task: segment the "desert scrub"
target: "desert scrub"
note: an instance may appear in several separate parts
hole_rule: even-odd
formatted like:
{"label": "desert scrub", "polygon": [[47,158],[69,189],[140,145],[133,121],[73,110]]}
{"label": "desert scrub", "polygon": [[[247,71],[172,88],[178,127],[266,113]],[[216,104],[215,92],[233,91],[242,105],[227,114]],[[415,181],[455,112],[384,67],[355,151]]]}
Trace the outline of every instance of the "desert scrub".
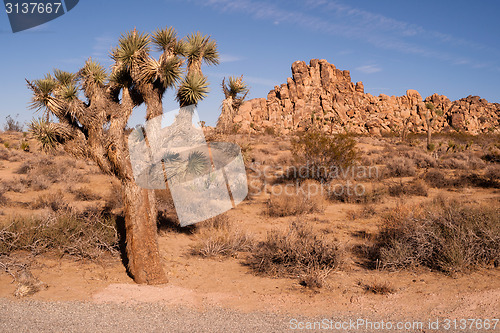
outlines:
{"label": "desert scrub", "polygon": [[325,185],[329,201],[338,201],[346,203],[356,203],[363,204],[378,203],[382,201],[387,191],[383,186],[371,183],[370,185],[366,184],[356,183],[349,181],[345,181],[341,182],[337,181],[333,181]]}
{"label": "desert scrub", "polygon": [[388,187],[388,192],[390,196],[398,197],[403,195],[416,196],[428,196],[428,188],[426,184],[422,179],[416,179],[412,181],[405,183],[401,182],[393,184]]}
{"label": "desert scrub", "polygon": [[204,257],[227,256],[233,256],[240,252],[248,252],[252,250],[255,244],[253,236],[245,231],[235,228],[233,224],[225,214],[223,214],[199,223],[196,227],[196,232],[197,241],[191,248],[191,254]]}
{"label": "desert scrub", "polygon": [[394,293],[395,291],[394,287],[388,282],[382,281],[376,281],[367,283],[361,282],[363,281],[358,281],[358,286],[359,286],[367,293],[369,293],[381,295],[386,295]]}
{"label": "desert scrub", "polygon": [[465,272],[483,266],[500,264],[500,205],[486,205],[458,202],[439,197],[435,200],[416,206],[399,206],[384,217],[383,226],[377,239],[376,249],[381,267],[390,269],[409,268],[417,266],[423,266],[446,273]]}
{"label": "desert scrub", "polygon": [[280,185],[274,185],[271,195],[266,204],[266,212],[268,216],[275,217],[292,216],[309,213],[320,212],[324,211],[325,203],[322,184],[313,180],[307,180],[300,185],[296,184]]}
{"label": "desert scrub", "polygon": [[[67,191],[75,196],[75,200],[82,201],[91,201],[100,200],[101,196],[93,192],[90,188],[86,187],[76,188],[70,187]],[[120,192],[118,192],[118,195],[120,195]]]}
{"label": "desert scrub", "polygon": [[384,173],[385,177],[389,178],[392,177],[401,177],[414,176],[416,173],[416,167],[414,162],[412,159],[404,157],[394,157],[387,161]]}
{"label": "desert scrub", "polygon": [[343,262],[343,252],[337,243],[326,239],[323,235],[314,231],[311,224],[298,220],[289,225],[288,229],[284,230],[273,230],[268,233],[266,239],[258,244],[246,262],[249,266],[256,274],[277,277],[296,277],[298,276],[303,278],[312,272],[317,275],[321,272],[325,273],[333,269],[337,269]]}
{"label": "desert scrub", "polygon": [[54,251],[59,254],[66,254],[80,258],[96,259],[105,253],[118,254],[118,239],[115,220],[111,217],[106,217],[99,213],[88,210],[82,213],[77,213],[69,211],[51,213],[45,216],[18,217],[11,218],[6,225],[0,231],[0,254],[7,254],[19,250],[29,251],[33,254],[38,254],[50,251]]}
{"label": "desert scrub", "polygon": [[312,129],[308,131],[299,133],[297,137],[291,140],[292,152],[295,161],[299,167],[298,170],[306,168],[307,172],[302,172],[297,177],[302,178],[306,178],[324,181],[328,180],[337,175],[339,171],[353,166],[358,157],[358,152],[356,149],[356,141],[348,135],[340,134],[329,135],[318,130]]}
{"label": "desert scrub", "polygon": [[33,209],[38,209],[49,208],[54,212],[62,210],[68,210],[69,208],[68,202],[64,199],[64,195],[61,190],[51,193],[41,194],[32,202],[31,207]]}

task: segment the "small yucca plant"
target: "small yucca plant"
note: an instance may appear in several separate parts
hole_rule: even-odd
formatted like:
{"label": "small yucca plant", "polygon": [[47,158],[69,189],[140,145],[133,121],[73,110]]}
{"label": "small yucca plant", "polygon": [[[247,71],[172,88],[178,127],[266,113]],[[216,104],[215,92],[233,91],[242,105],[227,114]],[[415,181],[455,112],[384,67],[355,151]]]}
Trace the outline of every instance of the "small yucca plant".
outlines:
{"label": "small yucca plant", "polygon": [[57,142],[56,134],[53,130],[50,125],[46,120],[39,118],[38,120],[34,120],[29,124],[29,128],[31,132],[35,138],[41,145],[41,149],[46,152],[52,151],[56,148]]}

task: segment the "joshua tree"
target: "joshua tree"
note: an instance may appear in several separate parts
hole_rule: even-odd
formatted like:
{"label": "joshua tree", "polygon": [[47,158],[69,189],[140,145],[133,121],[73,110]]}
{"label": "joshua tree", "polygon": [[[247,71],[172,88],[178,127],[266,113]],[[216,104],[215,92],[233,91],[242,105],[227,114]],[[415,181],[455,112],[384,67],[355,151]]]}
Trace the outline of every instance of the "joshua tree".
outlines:
{"label": "joshua tree", "polygon": [[431,103],[426,103],[425,108],[426,106],[427,111],[426,113],[427,133],[427,148],[428,150],[432,150],[432,143],[431,141],[432,131],[433,113],[435,109],[434,105]]}
{"label": "joshua tree", "polygon": [[[89,58],[78,73],[73,74],[57,70],[42,79],[27,82],[32,92],[32,107],[54,115],[59,121],[53,123],[43,120],[34,121],[31,125],[31,130],[47,149],[61,143],[66,151],[80,158],[92,159],[104,173],[115,176],[121,181],[124,199],[126,239],[126,248],[129,272],[137,283],[158,284],[168,282],[160,260],[157,238],[157,211],[154,191],[141,188],[134,181],[127,141],[126,126],[133,109],[143,103],[146,105],[146,120],[163,114],[162,97],[167,88],[172,88],[180,81],[177,98],[181,106],[195,104],[206,95],[208,86],[201,72],[200,56],[193,44],[191,36],[186,41],[178,39],[174,28],[157,29],[153,34],[140,33],[135,30],[122,35],[118,42],[118,46],[111,51],[111,57],[114,61],[110,74],[98,63]],[[217,53],[215,41],[203,43],[210,46],[210,63],[217,63]],[[150,53],[151,47],[162,53],[157,59],[153,58]],[[187,60],[188,74],[182,79],[182,67]],[[79,89],[83,91],[85,99],[79,99]],[[196,78],[192,72],[196,68]],[[191,54],[198,54],[197,58]]]}
{"label": "joshua tree", "polygon": [[217,128],[224,133],[231,131],[233,119],[238,112],[239,108],[244,101],[249,91],[249,90],[246,84],[243,80],[243,75],[238,78],[231,76],[228,81],[228,83],[226,83],[224,78],[221,84],[225,99],[222,103],[222,110],[217,122]]}

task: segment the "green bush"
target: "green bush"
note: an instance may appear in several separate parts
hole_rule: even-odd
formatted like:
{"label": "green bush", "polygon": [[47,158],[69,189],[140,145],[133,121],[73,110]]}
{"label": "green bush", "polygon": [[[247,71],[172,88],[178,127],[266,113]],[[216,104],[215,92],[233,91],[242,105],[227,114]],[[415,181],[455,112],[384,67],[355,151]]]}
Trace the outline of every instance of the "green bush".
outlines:
{"label": "green bush", "polygon": [[352,166],[358,157],[358,153],[356,149],[356,141],[348,135],[344,134],[339,134],[329,135],[318,130],[311,129],[311,130],[299,133],[297,138],[292,140],[292,153],[296,162],[302,167],[307,169],[307,174],[302,173],[294,176],[325,181],[334,178],[338,175],[339,170]]}
{"label": "green bush", "polygon": [[24,140],[22,140],[20,145],[20,149],[23,151],[28,152],[30,151],[30,146],[28,141]]}

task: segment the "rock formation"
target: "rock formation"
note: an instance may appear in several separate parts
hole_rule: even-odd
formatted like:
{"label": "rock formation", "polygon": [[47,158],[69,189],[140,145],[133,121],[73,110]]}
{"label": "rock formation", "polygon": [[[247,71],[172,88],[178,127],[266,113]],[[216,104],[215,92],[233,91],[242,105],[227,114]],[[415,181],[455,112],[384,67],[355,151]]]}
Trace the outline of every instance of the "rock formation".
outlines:
{"label": "rock formation", "polygon": [[423,100],[420,94],[415,90],[408,90],[404,96],[389,96],[382,94],[377,97],[364,92],[363,82],[352,83],[348,70],[340,70],[325,60],[312,59],[309,66],[303,61],[297,61],[292,64],[292,77],[269,92],[267,98],[256,98],[243,103],[233,121],[235,129],[241,133],[260,131],[270,128],[284,134],[296,130],[302,130],[314,125],[333,133],[348,131],[352,133],[367,133],[378,135],[384,132],[399,132],[405,125],[410,132],[426,132],[426,103],[433,103],[436,109],[432,124],[434,132],[450,131],[454,130],[475,134],[500,131],[500,103],[490,103],[476,96],[471,96],[452,102],[446,96],[435,94]]}

